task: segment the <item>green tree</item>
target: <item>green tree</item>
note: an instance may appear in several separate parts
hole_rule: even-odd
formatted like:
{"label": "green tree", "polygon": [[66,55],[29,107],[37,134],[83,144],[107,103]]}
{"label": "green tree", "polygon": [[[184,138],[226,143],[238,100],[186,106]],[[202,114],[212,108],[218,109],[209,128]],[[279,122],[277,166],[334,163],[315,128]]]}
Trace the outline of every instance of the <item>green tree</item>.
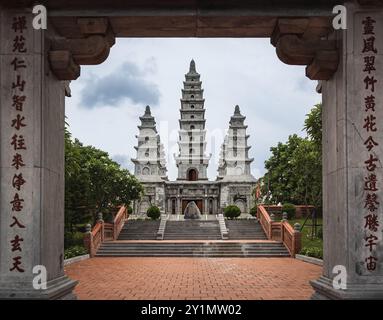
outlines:
{"label": "green tree", "polygon": [[317,104],[311,109],[310,113],[306,115],[306,118],[304,122],[304,129],[307,133],[307,134],[311,141],[313,141],[315,145],[321,153],[322,141],[322,104]]}
{"label": "green tree", "polygon": [[322,169],[321,152],[322,136],[321,105],[317,104],[306,117],[304,127],[307,133],[307,138],[298,137],[296,134],[289,136],[287,143],[278,143],[277,146],[270,149],[272,154],[270,158],[264,162],[267,172],[261,180],[262,195],[266,195],[266,202],[273,203],[283,203],[290,202],[294,204],[312,204],[316,206],[321,206],[322,192]]}
{"label": "green tree", "polygon": [[105,217],[111,217],[116,211],[116,207],[122,205],[130,205],[131,201],[139,199],[143,193],[143,187],[135,177],[127,170],[121,168],[119,164],[110,159],[107,153],[91,146],[84,146],[78,139],[72,140],[70,133],[66,129],[65,138],[65,218],[67,231],[73,232],[75,225],[96,221],[98,212],[104,213]]}

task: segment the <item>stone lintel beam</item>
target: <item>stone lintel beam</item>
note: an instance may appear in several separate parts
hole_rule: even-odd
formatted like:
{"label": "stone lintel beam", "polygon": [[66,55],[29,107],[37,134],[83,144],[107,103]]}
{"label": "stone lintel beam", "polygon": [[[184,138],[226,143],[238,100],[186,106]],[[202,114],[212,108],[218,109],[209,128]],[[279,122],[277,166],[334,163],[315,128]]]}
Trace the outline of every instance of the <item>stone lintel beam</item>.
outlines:
{"label": "stone lintel beam", "polygon": [[358,0],[358,2],[361,6],[365,5],[366,6],[382,6],[383,4],[383,0]]}
{"label": "stone lintel beam", "polygon": [[57,37],[52,39],[49,57],[53,71],[60,80],[74,80],[80,75],[80,65],[93,65],[100,64],[106,60],[110,53],[110,49],[115,43],[115,36],[109,23],[107,18],[78,18],[77,21],[81,31],[78,38]]}
{"label": "stone lintel beam", "polygon": [[277,55],[282,62],[291,65],[306,65],[306,76],[313,80],[329,80],[333,74],[337,69],[339,61],[337,45],[335,40],[327,40],[326,37],[332,30],[331,19],[327,18],[305,18],[303,19],[279,19],[277,23],[271,38],[271,42],[276,48]]}

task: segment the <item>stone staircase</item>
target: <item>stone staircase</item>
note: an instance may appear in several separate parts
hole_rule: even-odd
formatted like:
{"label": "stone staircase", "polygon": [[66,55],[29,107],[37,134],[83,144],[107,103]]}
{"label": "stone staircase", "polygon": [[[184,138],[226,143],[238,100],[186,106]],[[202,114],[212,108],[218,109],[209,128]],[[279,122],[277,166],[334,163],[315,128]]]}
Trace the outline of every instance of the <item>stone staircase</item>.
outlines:
{"label": "stone staircase", "polygon": [[172,243],[158,241],[160,242],[145,243],[123,242],[106,242],[102,244],[96,255],[98,257],[202,257],[211,258],[216,257],[237,258],[274,257],[290,257],[289,253],[282,243],[276,242],[245,243],[225,242],[202,242],[186,243],[176,242]]}
{"label": "stone staircase", "polygon": [[128,220],[123,227],[119,235],[118,240],[155,240],[160,226],[160,221],[142,220]]}
{"label": "stone staircase", "polygon": [[263,230],[261,225],[254,219],[249,220],[226,220],[226,227],[228,231],[229,240],[266,240],[267,238]]}
{"label": "stone staircase", "polygon": [[166,225],[164,236],[164,240],[221,240],[221,234],[219,224],[217,220],[204,221],[200,220],[186,220],[182,221],[168,221]]}
{"label": "stone staircase", "polygon": [[[240,220],[226,221],[230,241],[221,240],[222,238],[220,226],[218,220],[199,220],[165,221],[163,233],[163,239],[168,241],[156,240],[160,229],[160,221],[142,220],[128,220],[123,227],[117,240],[131,240],[129,241],[112,241],[102,243],[96,254],[97,257],[217,257],[226,257],[231,258],[244,257],[289,257],[290,255],[286,248],[282,243],[274,241],[262,241],[267,239],[259,223],[255,220]],[[133,240],[153,240],[149,242],[139,242]],[[256,242],[247,242],[244,240],[260,240]]]}

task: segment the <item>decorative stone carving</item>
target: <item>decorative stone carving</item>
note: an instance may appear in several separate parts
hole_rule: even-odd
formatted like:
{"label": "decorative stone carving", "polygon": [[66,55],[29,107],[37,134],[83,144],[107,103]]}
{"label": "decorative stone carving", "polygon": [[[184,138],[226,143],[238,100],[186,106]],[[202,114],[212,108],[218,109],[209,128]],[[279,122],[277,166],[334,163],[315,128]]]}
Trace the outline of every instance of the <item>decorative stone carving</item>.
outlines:
{"label": "decorative stone carving", "polygon": [[187,219],[200,219],[201,217],[201,213],[198,207],[194,201],[192,201],[187,204],[187,205],[184,212],[184,218]]}
{"label": "decorative stone carving", "polygon": [[51,45],[49,53],[49,59],[52,70],[59,80],[74,80],[78,78],[80,74],[80,65],[96,65],[105,61],[109,54],[111,48],[115,43],[115,36],[106,18],[78,18],[77,20],[81,33],[79,38],[56,37],[51,40]]}
{"label": "decorative stone carving", "polygon": [[277,23],[271,38],[271,42],[276,48],[277,54],[281,61],[287,64],[296,65],[307,65],[306,72],[306,76],[313,80],[326,80],[330,79],[337,69],[339,61],[339,54],[337,48],[336,41],[324,38],[333,30],[331,24],[331,19],[327,17],[324,18],[288,19],[279,19]]}

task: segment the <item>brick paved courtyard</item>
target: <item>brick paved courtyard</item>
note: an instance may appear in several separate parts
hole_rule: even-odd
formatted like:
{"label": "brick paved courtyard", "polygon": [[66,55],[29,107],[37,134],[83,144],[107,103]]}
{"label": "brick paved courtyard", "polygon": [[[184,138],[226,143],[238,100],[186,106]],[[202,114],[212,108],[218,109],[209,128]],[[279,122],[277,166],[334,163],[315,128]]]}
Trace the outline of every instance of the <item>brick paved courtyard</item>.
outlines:
{"label": "brick paved courtyard", "polygon": [[80,282],[75,291],[79,299],[172,299],[271,299],[309,299],[313,291],[308,281],[318,278],[322,271],[322,267],[289,258],[133,258],[93,258],[69,265],[65,269],[68,276]]}

